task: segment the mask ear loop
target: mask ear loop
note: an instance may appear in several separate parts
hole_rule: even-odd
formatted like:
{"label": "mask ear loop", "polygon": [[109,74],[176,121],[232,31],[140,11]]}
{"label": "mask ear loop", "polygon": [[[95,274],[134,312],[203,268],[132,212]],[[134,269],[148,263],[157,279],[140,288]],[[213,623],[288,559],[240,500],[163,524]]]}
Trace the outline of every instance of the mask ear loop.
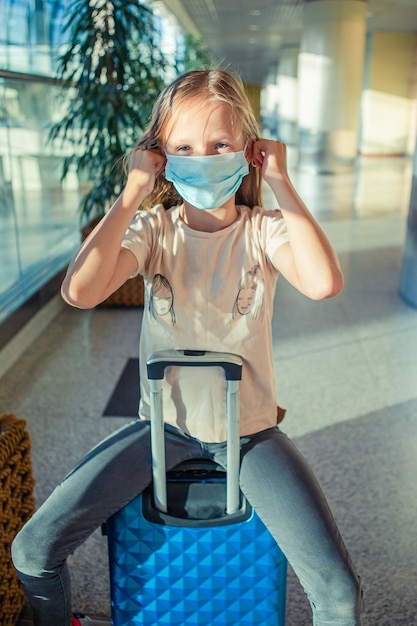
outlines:
{"label": "mask ear loop", "polygon": [[[251,136],[246,142],[243,151],[246,159],[247,157],[246,153],[248,147],[249,141],[255,142],[257,138],[255,137],[257,136]],[[253,159],[249,162],[251,166],[256,168],[256,165],[254,160]]]}

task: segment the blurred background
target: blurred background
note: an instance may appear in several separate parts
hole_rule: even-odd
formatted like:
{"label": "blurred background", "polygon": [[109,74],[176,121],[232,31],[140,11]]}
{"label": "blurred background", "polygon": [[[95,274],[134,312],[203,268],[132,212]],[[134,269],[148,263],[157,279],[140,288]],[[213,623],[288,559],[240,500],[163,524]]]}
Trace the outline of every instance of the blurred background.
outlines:
{"label": "blurred background", "polygon": [[[159,74],[162,81],[169,81],[175,74],[203,63],[219,63],[241,73],[254,107],[261,119],[264,134],[288,143],[292,165],[317,174],[329,174],[355,167],[358,157],[413,156],[416,136],[417,60],[417,3],[413,0],[227,0],[165,0],[147,2],[152,12],[155,37],[152,45],[163,53],[166,64]],[[65,266],[79,242],[78,224],[80,187],[91,177],[88,172],[80,174],[72,163],[61,181],[63,159],[81,146],[49,139],[50,127],[62,118],[70,97],[70,80],[64,88],[56,81],[59,55],[65,54],[71,33],[63,28],[71,11],[71,0],[0,0],[0,323],[40,290],[46,291],[49,281]]]}
{"label": "blurred background", "polygon": [[[279,402],[289,410],[282,427],[300,447],[319,478],[365,586],[365,626],[417,626],[417,534],[415,528],[417,509],[417,181],[417,0],[160,0],[144,3],[123,0],[0,0],[0,412],[10,412],[26,420],[31,439],[36,501],[38,505],[91,446],[137,414],[137,354],[143,302],[143,285],[139,279],[112,301],[89,312],[66,307],[58,293],[64,270],[87,230],[107,209],[123,185],[121,158],[141,134],[157,92],[179,73],[205,65],[218,65],[240,72],[265,136],[287,143],[291,179],[335,246],[345,275],[345,289],[336,299],[312,303],[279,280],[273,324],[273,353]],[[71,559],[74,607],[108,624],[110,618],[106,540],[97,531]],[[308,626],[312,615],[302,589],[289,569],[286,626]],[[265,188],[264,205],[273,209],[277,202]],[[30,613],[24,610],[18,626],[31,624]],[[0,602],[0,626],[10,626],[7,622]]]}

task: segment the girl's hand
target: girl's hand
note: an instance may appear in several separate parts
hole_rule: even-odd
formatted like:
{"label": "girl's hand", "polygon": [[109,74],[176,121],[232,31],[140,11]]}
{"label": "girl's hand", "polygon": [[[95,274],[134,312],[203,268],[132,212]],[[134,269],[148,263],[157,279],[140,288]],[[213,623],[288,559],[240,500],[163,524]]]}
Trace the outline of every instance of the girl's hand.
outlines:
{"label": "girl's hand", "polygon": [[152,150],[140,148],[135,148],[130,155],[129,164],[129,172],[126,186],[134,185],[147,195],[153,190],[156,178],[160,172],[164,169],[166,162],[166,158],[157,150]]}
{"label": "girl's hand", "polygon": [[261,139],[254,139],[252,145],[252,153],[251,160],[253,165],[261,170],[263,179],[269,184],[276,182],[280,182],[288,178],[286,149],[286,145],[282,142],[259,138]]}
{"label": "girl's hand", "polygon": [[254,166],[261,170],[263,179],[268,183],[277,201],[286,223],[289,241],[280,246],[273,255],[272,262],[281,274],[300,292],[314,300],[324,299],[336,295],[343,288],[343,276],[337,256],[329,240],[296,191],[290,180],[287,168],[286,145],[278,141],[252,138],[252,143],[248,145],[247,157],[251,159]]}

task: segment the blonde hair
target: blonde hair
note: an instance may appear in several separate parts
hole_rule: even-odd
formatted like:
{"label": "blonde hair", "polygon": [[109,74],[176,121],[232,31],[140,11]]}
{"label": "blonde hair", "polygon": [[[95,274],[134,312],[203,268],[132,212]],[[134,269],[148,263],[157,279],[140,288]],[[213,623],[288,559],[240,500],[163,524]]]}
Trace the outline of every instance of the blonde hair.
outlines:
{"label": "blonde hair", "polygon": [[[245,144],[252,137],[259,137],[259,127],[240,77],[225,70],[219,69],[200,69],[189,72],[178,77],[161,93],[154,106],[152,116],[148,127],[144,134],[135,147],[144,149],[158,147],[162,152],[164,148],[164,132],[177,107],[184,107],[192,100],[200,96],[206,96],[208,100],[212,100],[222,102],[230,107],[231,111],[240,121]],[[246,205],[251,208],[262,204],[261,193],[262,180],[258,168],[250,167],[250,172],[243,180],[236,194],[236,203]],[[171,182],[166,181],[163,171],[157,178],[153,191],[146,199],[147,205],[163,204],[166,209],[178,204],[182,201]]]}

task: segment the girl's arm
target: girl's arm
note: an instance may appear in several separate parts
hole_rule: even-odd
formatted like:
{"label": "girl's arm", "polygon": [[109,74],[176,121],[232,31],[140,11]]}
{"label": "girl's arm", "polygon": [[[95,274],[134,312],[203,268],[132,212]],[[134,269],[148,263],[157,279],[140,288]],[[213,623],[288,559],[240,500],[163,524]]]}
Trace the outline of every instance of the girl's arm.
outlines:
{"label": "girl's arm", "polygon": [[255,165],[262,170],[263,179],[268,183],[276,198],[285,220],[289,236],[289,242],[283,245],[276,251],[273,261],[276,267],[292,285],[305,295],[314,300],[318,300],[335,296],[343,287],[343,276],[336,253],[327,237],[297,193],[291,182],[287,171],[286,152],[286,146],[282,143],[274,141],[260,139],[253,142],[252,157]]}
{"label": "girl's arm", "polygon": [[71,305],[83,308],[92,308],[104,300],[128,279],[137,269],[137,261],[132,252],[120,246],[127,229],[144,198],[152,191],[156,177],[165,165],[165,157],[155,151],[135,149],[132,153],[128,178],[124,189],[112,207],[85,241],[70,264],[61,289],[64,300]]}

